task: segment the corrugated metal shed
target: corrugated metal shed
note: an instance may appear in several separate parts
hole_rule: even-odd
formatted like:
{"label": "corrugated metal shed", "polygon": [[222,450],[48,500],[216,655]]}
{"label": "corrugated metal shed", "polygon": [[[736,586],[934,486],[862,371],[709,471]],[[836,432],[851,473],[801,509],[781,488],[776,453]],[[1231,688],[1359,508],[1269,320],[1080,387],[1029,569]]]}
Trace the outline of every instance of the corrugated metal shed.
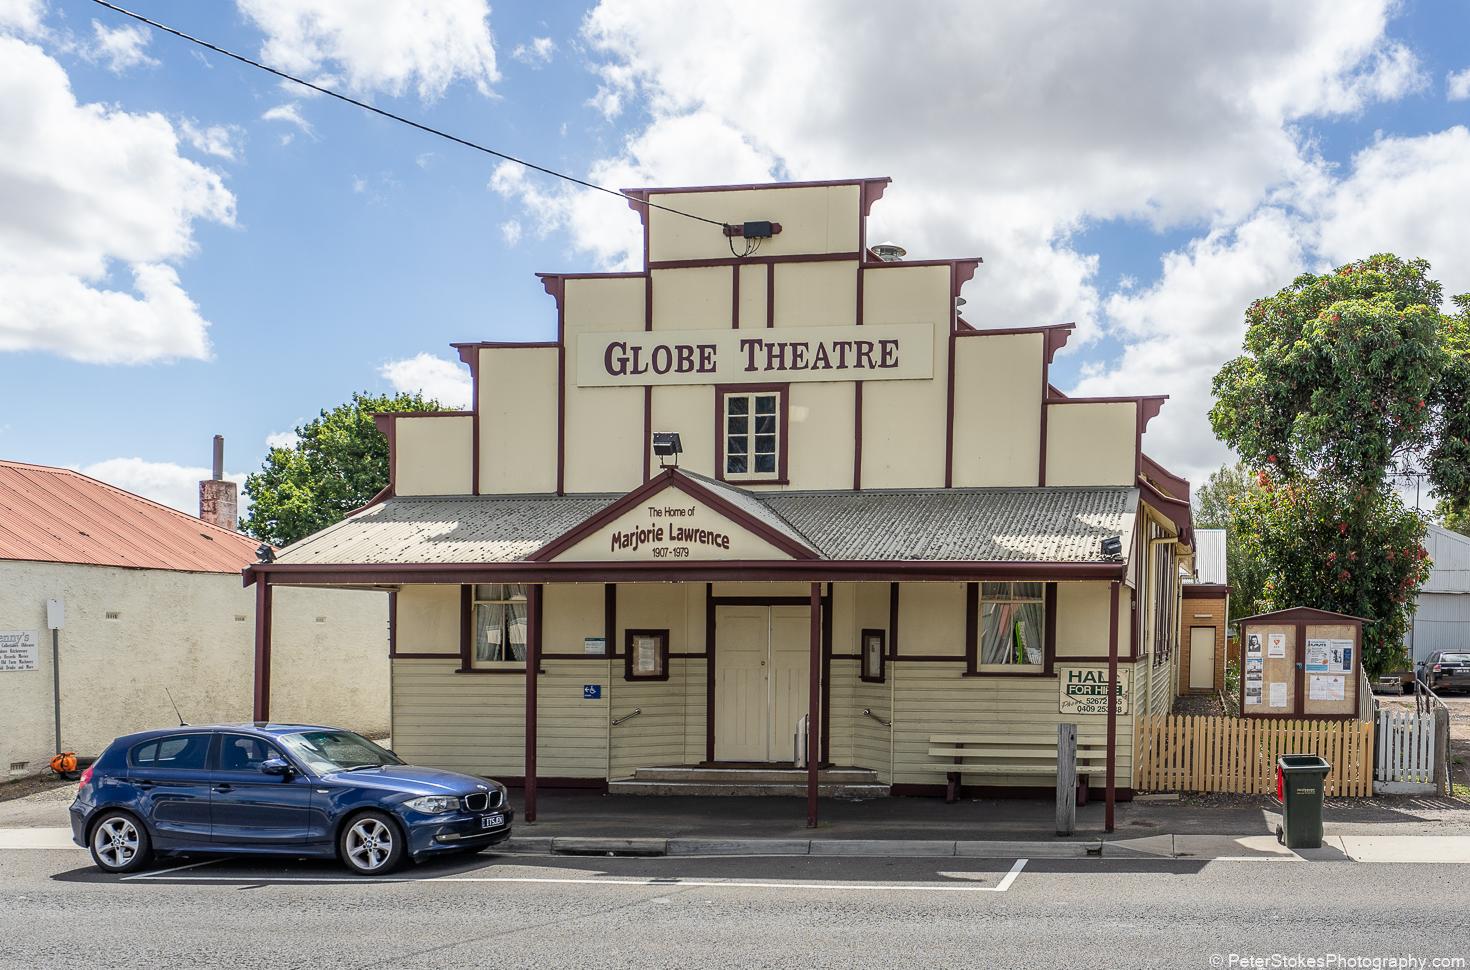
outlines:
{"label": "corrugated metal shed", "polygon": [[[842,560],[913,561],[1099,562],[1101,538],[1118,535],[1128,539],[1138,502],[1138,490],[1129,487],[908,490],[860,492],[751,492],[701,478],[700,482],[761,521],[814,548],[825,559]],[[465,564],[520,561],[621,497],[610,495],[557,496],[393,497],[283,551],[276,561],[291,564]]]}
{"label": "corrugated metal shed", "polygon": [[102,565],[182,571],[236,573],[255,560],[258,540],[206,523],[198,518],[151,501],[68,469],[0,460],[0,559]]}
{"label": "corrugated metal shed", "polygon": [[1204,584],[1227,584],[1226,529],[1195,529],[1193,534],[1195,543],[1196,555],[1195,562],[1196,576],[1193,582]]}
{"label": "corrugated metal shed", "polygon": [[1470,538],[1431,523],[1424,544],[1431,560],[1431,573],[1416,598],[1414,617],[1405,639],[1416,661],[1425,659],[1430,653],[1440,650],[1470,650]]}

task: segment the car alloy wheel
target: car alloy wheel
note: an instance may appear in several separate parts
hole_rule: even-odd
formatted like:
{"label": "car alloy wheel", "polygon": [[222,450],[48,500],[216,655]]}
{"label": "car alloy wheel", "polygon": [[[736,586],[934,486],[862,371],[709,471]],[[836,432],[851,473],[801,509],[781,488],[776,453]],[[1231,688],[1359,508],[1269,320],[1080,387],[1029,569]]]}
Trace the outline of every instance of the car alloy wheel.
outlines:
{"label": "car alloy wheel", "polygon": [[98,867],[109,872],[124,872],[136,870],[145,864],[149,855],[149,841],[146,831],[130,816],[120,813],[113,813],[102,818],[93,829],[91,840],[91,854]]}
{"label": "car alloy wheel", "polygon": [[351,823],[344,836],[342,846],[345,860],[351,868],[363,874],[378,874],[389,871],[394,867],[401,855],[397,834],[392,824],[380,815],[374,813],[360,816]]}

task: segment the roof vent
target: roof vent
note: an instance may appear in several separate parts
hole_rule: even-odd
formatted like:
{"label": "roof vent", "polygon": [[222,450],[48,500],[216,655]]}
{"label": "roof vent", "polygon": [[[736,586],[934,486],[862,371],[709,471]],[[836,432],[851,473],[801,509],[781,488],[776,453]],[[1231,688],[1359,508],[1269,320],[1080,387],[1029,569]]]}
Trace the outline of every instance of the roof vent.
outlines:
{"label": "roof vent", "polygon": [[894,242],[889,241],[872,245],[871,252],[882,262],[893,262],[901,260],[907,253],[906,249]]}

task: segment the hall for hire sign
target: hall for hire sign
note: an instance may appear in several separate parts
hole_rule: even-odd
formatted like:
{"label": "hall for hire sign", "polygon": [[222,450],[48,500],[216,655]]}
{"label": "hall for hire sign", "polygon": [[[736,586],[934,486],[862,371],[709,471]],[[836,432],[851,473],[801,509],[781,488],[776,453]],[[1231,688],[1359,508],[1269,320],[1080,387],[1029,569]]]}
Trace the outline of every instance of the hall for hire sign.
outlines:
{"label": "hall for hire sign", "polygon": [[722,330],[609,332],[580,334],[577,345],[577,385],[593,387],[693,384],[929,379],[933,376],[933,328],[925,324]]}

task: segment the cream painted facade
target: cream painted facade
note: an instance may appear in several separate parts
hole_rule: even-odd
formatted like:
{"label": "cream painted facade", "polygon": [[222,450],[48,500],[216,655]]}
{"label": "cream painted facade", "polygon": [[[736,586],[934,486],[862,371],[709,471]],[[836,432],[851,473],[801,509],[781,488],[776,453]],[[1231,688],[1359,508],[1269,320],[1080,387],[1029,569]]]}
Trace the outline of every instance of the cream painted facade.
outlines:
{"label": "cream painted facade", "polygon": [[[795,723],[810,705],[786,686],[790,667],[819,692],[813,728],[822,763],[870,768],[897,793],[942,791],[948,763],[927,753],[934,735],[1049,735],[1070,720],[1084,741],[1105,738],[1109,716],[1062,714],[1062,671],[1116,667],[1128,678],[1126,709],[1113,712],[1115,788],[1131,789],[1132,716],[1167,709],[1178,685],[1179,568],[1189,555],[1188,484],[1146,462],[1142,436],[1162,397],[1068,398],[1049,385],[1048,369],[1072,325],[979,330],[955,311],[961,286],[982,268],[978,259],[881,261],[867,249],[866,218],[888,180],[634,192],[636,198],[731,222],[766,219],[781,226],[751,258],[731,258],[730,241],[715,227],[645,208],[646,267],[635,273],[541,275],[558,317],[556,340],[536,344],[457,343],[475,386],[471,413],[389,417],[393,496],[318,539],[307,539],[255,573],[257,582],[373,585],[396,590],[392,704],[394,747],[411,761],[506,778],[603,785],[648,767],[732,761],[789,762]],[[483,659],[482,600],[495,583],[525,587],[525,643],[540,664]],[[904,521],[847,519],[850,504],[926,502],[935,495],[968,508]],[[766,468],[740,417],[772,403],[777,450]],[[665,638],[662,676],[638,677],[630,650],[650,630]],[[1044,777],[961,772],[966,787],[1046,787]],[[1095,494],[1129,502],[1126,514],[1045,511]],[[676,473],[663,469],[650,438],[671,431],[683,442]],[[882,635],[882,668],[863,672],[864,631]],[[599,508],[537,531],[580,496]],[[800,664],[785,644],[819,628]],[[1116,559],[1100,552],[1111,530],[1123,546]],[[1003,599],[1034,595],[1039,615]],[[1004,506],[981,526],[962,516]],[[1034,632],[1011,619],[1043,615]]]}
{"label": "cream painted facade", "polygon": [[[184,717],[192,723],[244,721],[251,717],[250,667],[256,600],[237,575],[44,562],[0,561],[0,629],[35,631],[39,646],[35,670],[0,671],[0,761],[13,777],[42,771],[54,753],[52,648],[46,608],[47,599],[63,599],[65,616],[59,639],[63,749],[94,757],[117,735],[172,724],[176,715],[163,688],[168,688]],[[273,683],[276,717],[342,725],[366,732],[386,732],[389,715],[388,604],[383,592],[304,589],[283,590],[275,604],[276,656]]]}

